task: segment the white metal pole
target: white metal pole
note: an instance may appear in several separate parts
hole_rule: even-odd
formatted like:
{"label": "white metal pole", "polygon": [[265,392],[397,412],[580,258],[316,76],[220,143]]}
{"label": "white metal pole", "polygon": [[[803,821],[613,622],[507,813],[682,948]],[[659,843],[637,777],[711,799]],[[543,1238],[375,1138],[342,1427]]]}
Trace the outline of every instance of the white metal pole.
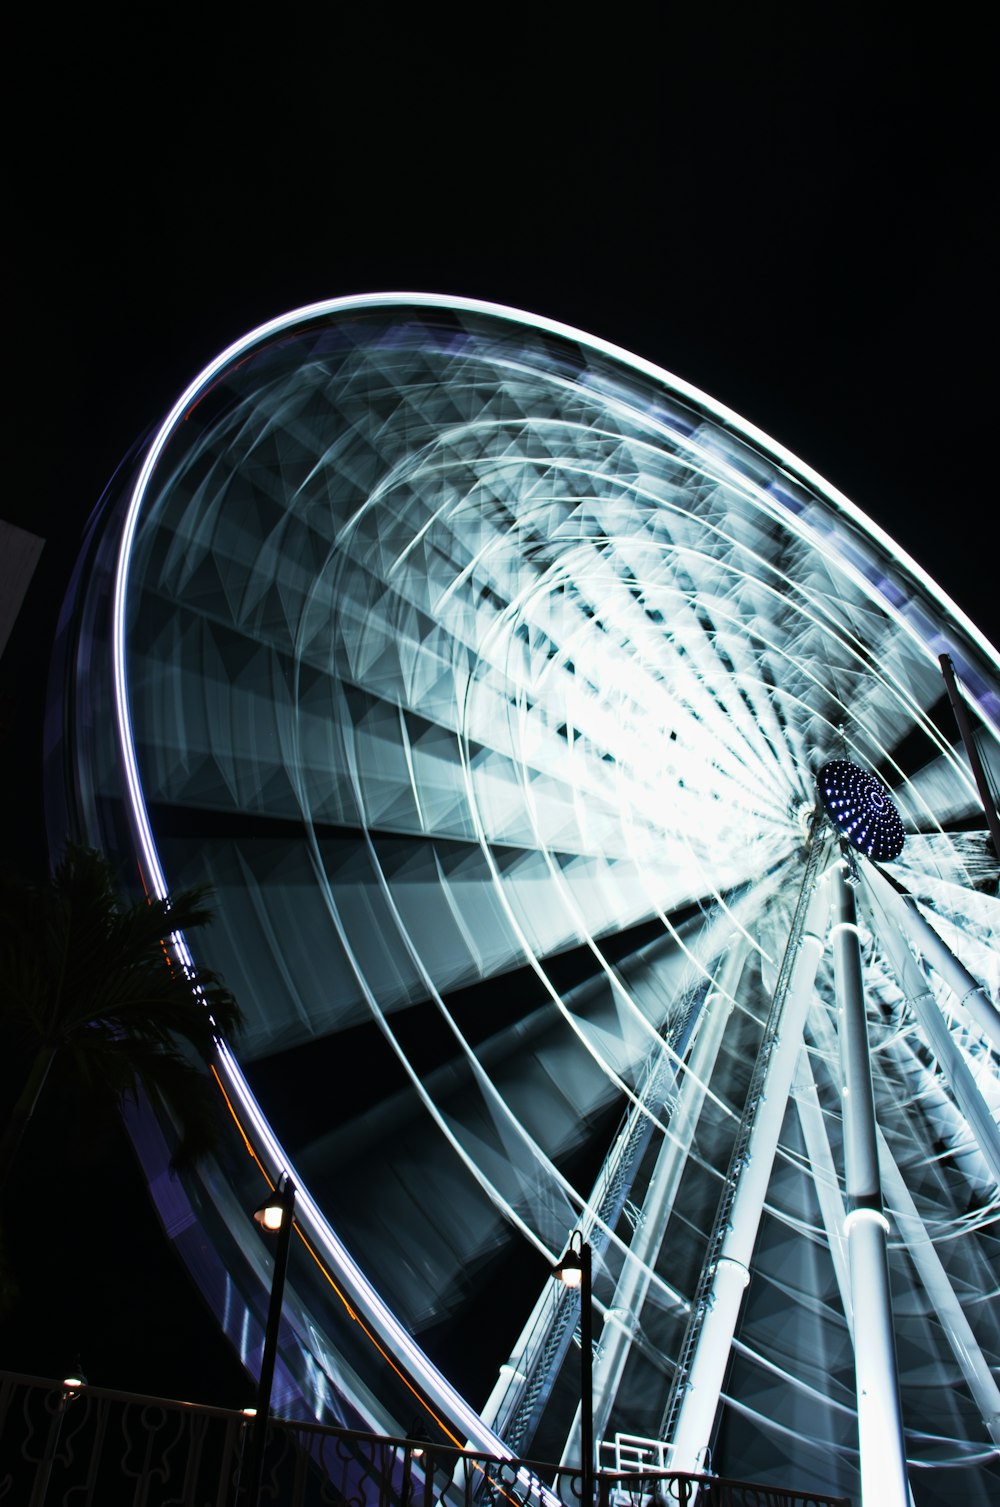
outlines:
{"label": "white metal pole", "polygon": [[[740,938],[748,944],[748,928],[778,887],[782,872],[776,869],[774,873],[755,884],[725,906],[719,906],[711,924],[690,943],[685,945],[686,963],[679,977],[673,980],[673,998],[680,997],[702,977],[710,976],[724,954],[730,957]],[[515,1415],[532,1367],[544,1342],[548,1323],[556,1307],[557,1286],[547,1281],[506,1363],[502,1368],[481,1415],[484,1422],[505,1438],[511,1418]],[[579,1439],[579,1416],[578,1412],[566,1446],[565,1458],[577,1458],[577,1451],[569,1452],[573,1436]],[[595,1207],[596,1193],[592,1192],[587,1208]],[[706,1073],[703,1077],[703,1089],[709,1079]]]}
{"label": "white metal pole", "polygon": [[918,1273],[972,1395],[981,1412],[987,1431],[995,1444],[1000,1445],[1000,1390],[956,1295],[951,1282],[884,1137],[879,1131],[880,1165],[886,1197]]}
{"label": "white metal pole", "polygon": [[922,968],[914,957],[883,903],[884,890],[873,888],[867,866],[864,875],[870,903],[869,910],[880,945],[888,959],[897,981],[912,1009],[938,1064],[995,1180],[1000,1188],[1000,1131],[962,1053],[949,1028]]}
{"label": "white metal pole", "polygon": [[846,1192],[850,1207],[845,1221],[854,1315],[855,1363],[862,1495],[862,1507],[909,1507],[909,1494],[893,1332],[887,1254],[888,1223],[882,1210],[873,1095],[859,941],[853,887],[847,881],[847,863],[843,859],[834,865],[834,925],[831,933],[842,1055]]}
{"label": "white metal pole", "polygon": [[923,915],[910,895],[901,893],[877,868],[870,865],[865,868],[865,881],[870,891],[882,905],[886,913],[925,957],[992,1045],[1000,1052],[1000,1011]]}
{"label": "white metal pole", "polygon": [[[602,1440],[617,1394],[682,1174],[692,1149],[695,1132],[728,1017],[733,1009],[732,995],[744,965],[749,944],[744,935],[738,934],[718,973],[718,984],[705,999],[704,1013],[687,1068],[683,1071],[676,1109],[672,1115],[644,1198],[640,1218],[621,1271],[612,1302],[606,1312],[594,1370],[594,1423],[596,1440]],[[580,1415],[577,1411],[563,1451],[563,1463],[580,1458]]]}
{"label": "white metal pole", "polygon": [[939,654],[939,661],[949,697],[980,799],[998,861],[1000,861],[1000,814],[997,809],[976,743],[973,729],[965,702],[958,688],[954,664],[949,654]]}
{"label": "white metal pole", "polygon": [[836,1167],[828,1138],[825,1118],[819,1099],[809,1054],[804,1044],[798,1060],[793,1091],[794,1100],[805,1144],[809,1167],[829,1245],[839,1292],[849,1331],[853,1340],[854,1324],[844,1224],[846,1214]]}
{"label": "white metal pole", "polygon": [[713,1277],[706,1311],[679,1410],[670,1460],[671,1470],[694,1473],[702,1470],[729,1356],[761,1216],[820,957],[824,951],[829,909],[829,890],[826,873],[816,882],[810,899],[801,943],[794,963],[779,1030],[769,1061],[762,1099],[757,1110],[726,1233]]}

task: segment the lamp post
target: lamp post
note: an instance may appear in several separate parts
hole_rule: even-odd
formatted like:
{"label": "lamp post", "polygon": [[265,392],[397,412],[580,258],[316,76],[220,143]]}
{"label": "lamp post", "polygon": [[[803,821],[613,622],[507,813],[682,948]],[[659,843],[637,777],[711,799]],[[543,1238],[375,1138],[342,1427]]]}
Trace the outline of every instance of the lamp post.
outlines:
{"label": "lamp post", "polygon": [[582,1459],[581,1482],[581,1507],[593,1507],[594,1497],[593,1378],[592,1301],[592,1249],[581,1230],[576,1230],[571,1236],[567,1250],[552,1273],[568,1287],[580,1289],[581,1379],[581,1443]]}
{"label": "lamp post", "polygon": [[258,1386],[257,1411],[254,1427],[251,1470],[249,1478],[248,1507],[258,1507],[262,1485],[265,1447],[282,1307],[293,1220],[296,1189],[288,1175],[283,1173],[272,1195],[254,1211],[253,1218],[265,1230],[278,1233],[263,1353]]}

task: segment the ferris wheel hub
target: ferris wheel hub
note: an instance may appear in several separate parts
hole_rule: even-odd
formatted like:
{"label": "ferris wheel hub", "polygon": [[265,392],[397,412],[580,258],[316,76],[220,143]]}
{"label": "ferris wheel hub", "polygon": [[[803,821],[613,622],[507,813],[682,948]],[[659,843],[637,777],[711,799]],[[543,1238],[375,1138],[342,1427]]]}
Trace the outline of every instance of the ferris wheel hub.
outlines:
{"label": "ferris wheel hub", "polygon": [[821,804],[843,837],[856,848],[878,862],[890,861],[900,856],[906,835],[898,810],[887,789],[875,775],[851,761],[839,759],[828,762],[818,773],[817,783]]}

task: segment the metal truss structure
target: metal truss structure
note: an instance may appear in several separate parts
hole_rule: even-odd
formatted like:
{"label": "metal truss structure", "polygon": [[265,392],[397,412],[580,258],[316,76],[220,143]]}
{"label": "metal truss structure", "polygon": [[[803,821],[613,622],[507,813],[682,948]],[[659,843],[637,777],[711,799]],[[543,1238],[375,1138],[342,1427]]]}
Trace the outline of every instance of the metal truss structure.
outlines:
{"label": "metal truss structure", "polygon": [[[282,1409],[391,1433],[421,1431],[489,1451],[571,1461],[580,1454],[574,1298],[548,1279],[571,1231],[581,1228],[595,1254],[595,1422],[605,1459],[723,1473],[902,1504],[908,1478],[916,1503],[987,1503],[998,1490],[1000,1055],[997,869],[945,696],[937,656],[952,657],[987,767],[998,768],[1000,664],[980,632],[871,521],[774,442],[667,373],[578,332],[494,306],[411,294],[342,300],[300,311],[249,335],[204,371],[119,476],[94,525],[63,628],[52,824],[116,853],[154,891],[209,882],[219,911],[206,958],[241,999],[249,1029],[213,1069],[234,1121],[233,1151],[180,1184],[165,1174],[171,1127],[145,1107],[133,1125],[165,1223],[251,1367],[258,1356],[267,1257],[245,1212],[286,1167],[303,1191],[280,1380]],[[877,774],[902,816],[907,841],[891,864],[840,854],[833,826],[816,816],[816,772],[835,759]]]}

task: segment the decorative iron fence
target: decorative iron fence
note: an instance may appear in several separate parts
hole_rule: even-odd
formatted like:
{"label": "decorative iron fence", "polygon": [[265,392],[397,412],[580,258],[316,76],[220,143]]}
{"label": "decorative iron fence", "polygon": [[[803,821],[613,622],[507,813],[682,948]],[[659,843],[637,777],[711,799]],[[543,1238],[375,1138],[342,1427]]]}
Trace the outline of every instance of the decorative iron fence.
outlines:
{"label": "decorative iron fence", "polygon": [[[248,1413],[114,1391],[109,1389],[0,1372],[0,1504],[4,1507],[243,1507],[255,1417]],[[270,1420],[267,1430],[261,1502],[286,1507],[547,1507],[580,1507],[580,1473],[540,1462],[504,1459],[418,1440],[393,1438],[304,1422]],[[700,1507],[850,1507],[845,1499],[730,1481],[655,1471],[643,1473],[599,1473],[597,1507],[692,1507],[696,1494]]]}
{"label": "decorative iron fence", "polygon": [[706,1475],[694,1475],[663,1471],[600,1473],[597,1480],[598,1507],[671,1507],[675,1503],[682,1507],[725,1507],[850,1507],[850,1499],[820,1492],[798,1491],[776,1486]]}

